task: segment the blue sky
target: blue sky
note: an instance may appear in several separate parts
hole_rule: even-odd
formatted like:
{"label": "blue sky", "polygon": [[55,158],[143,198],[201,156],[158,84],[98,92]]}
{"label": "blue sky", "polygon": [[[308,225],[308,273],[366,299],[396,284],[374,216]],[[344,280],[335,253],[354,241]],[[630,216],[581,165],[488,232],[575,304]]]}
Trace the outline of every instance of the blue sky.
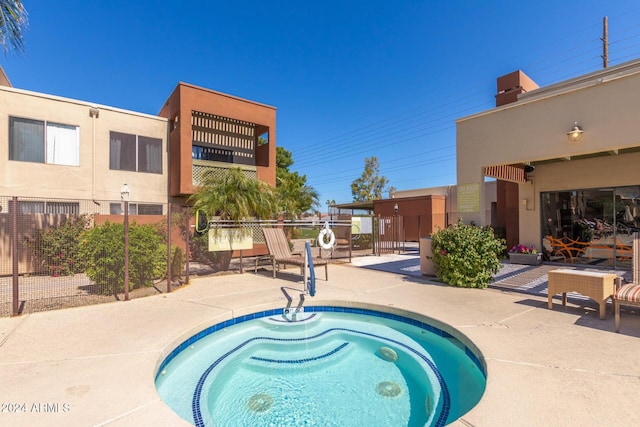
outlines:
{"label": "blue sky", "polygon": [[307,175],[308,183],[319,191],[322,211],[328,198],[340,203],[352,201],[350,183],[362,174],[365,157],[378,156],[381,173],[399,190],[455,184],[455,119],[494,107],[496,78],[520,68],[542,87],[602,68],[602,18],[609,16],[610,66],[640,57],[640,3],[636,1],[430,1],[328,0],[312,2],[296,1],[216,1],[112,0],[107,2],[23,0],[31,21],[25,35],[26,55],[1,57],[0,62],[15,87],[152,114],[157,114],[179,80],[277,107],[277,144],[291,151],[295,162],[291,169]]}

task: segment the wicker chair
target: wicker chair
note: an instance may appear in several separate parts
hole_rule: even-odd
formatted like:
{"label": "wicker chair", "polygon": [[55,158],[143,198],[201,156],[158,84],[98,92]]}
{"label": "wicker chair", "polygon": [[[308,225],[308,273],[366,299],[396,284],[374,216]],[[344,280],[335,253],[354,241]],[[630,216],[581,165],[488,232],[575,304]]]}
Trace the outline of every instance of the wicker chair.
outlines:
{"label": "wicker chair", "polygon": [[633,235],[633,248],[632,271],[632,282],[619,286],[614,295],[613,300],[615,315],[615,326],[616,332],[619,332],[620,326],[620,305],[640,307],[640,232],[635,232]]}
{"label": "wicker chair", "polygon": [[[273,278],[276,278],[276,271],[282,266],[286,268],[286,264],[299,266],[302,270],[304,267],[304,255],[296,255],[292,254],[286,237],[282,228],[264,228],[262,229],[273,267]],[[313,262],[314,266],[319,266],[324,265],[325,269],[325,280],[328,280],[328,260],[321,258],[313,258]]]}

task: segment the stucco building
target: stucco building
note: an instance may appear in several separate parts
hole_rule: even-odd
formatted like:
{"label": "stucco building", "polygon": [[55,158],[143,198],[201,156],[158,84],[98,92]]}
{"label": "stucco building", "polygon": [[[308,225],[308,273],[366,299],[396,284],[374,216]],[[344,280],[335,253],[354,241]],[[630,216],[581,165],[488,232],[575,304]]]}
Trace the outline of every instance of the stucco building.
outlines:
{"label": "stucco building", "polygon": [[621,266],[628,263],[629,233],[640,227],[640,135],[637,124],[640,102],[640,60],[635,60],[552,85],[540,88],[520,70],[499,78],[495,108],[457,119],[457,177],[459,198],[461,185],[467,189],[464,220],[486,225],[484,183],[487,178],[497,178],[498,188],[498,213],[505,222],[509,244],[520,243],[544,248],[549,259],[565,262],[585,262]]}
{"label": "stucco building", "polygon": [[[35,200],[21,202],[22,213],[79,213],[74,200],[114,200],[110,213],[117,214],[122,210],[118,202],[123,184],[129,186],[132,214],[164,214],[163,205],[169,201],[185,205],[186,198],[197,190],[199,179],[210,168],[222,175],[229,167],[239,167],[249,176],[275,186],[276,166],[276,111],[273,107],[180,82],[162,108],[158,116],[135,112],[98,104],[13,88],[5,74],[0,72],[0,136],[0,151],[5,153],[0,165],[0,196],[18,196]],[[10,207],[2,206],[5,213]]]}
{"label": "stucco building", "polygon": [[[140,202],[142,212],[162,213],[162,204],[167,202],[167,181],[168,177],[166,147],[167,133],[167,119],[160,117],[0,85],[0,136],[0,150],[3,154],[0,169],[0,192],[2,196],[18,196],[32,200],[21,202],[21,212],[26,213],[79,213],[78,200],[119,200],[121,188],[125,182],[132,190],[132,202]],[[4,212],[8,212],[8,206],[2,206]]]}
{"label": "stucco building", "polygon": [[240,167],[246,175],[264,181],[275,188],[276,182],[276,108],[185,83],[179,83],[162,108],[159,115],[168,119],[169,126],[170,168],[170,197],[186,196],[195,192],[202,176],[209,170],[221,175],[230,167]]}
{"label": "stucco building", "polygon": [[[121,222],[125,204],[121,202],[121,196],[127,188],[129,212],[137,223],[160,223],[167,214],[170,203],[180,206],[189,205],[188,197],[196,192],[202,176],[209,171],[221,176],[231,167],[240,167],[245,174],[275,186],[276,168],[276,108],[180,82],[156,116],[99,104],[14,88],[0,66],[0,152],[4,154],[0,158],[0,254],[6,262],[17,250],[20,271],[30,272],[35,270],[30,252],[22,243],[37,230],[60,223],[68,215],[91,214],[93,221]],[[13,262],[0,263],[0,274],[10,274]],[[12,236],[16,232],[19,248],[12,249]],[[15,231],[14,220],[19,216],[20,227]]]}

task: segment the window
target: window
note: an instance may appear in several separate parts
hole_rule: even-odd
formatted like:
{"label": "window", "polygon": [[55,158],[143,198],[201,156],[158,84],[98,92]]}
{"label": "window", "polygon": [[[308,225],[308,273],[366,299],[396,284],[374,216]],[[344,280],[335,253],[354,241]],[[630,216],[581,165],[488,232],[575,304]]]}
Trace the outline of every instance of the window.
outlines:
{"label": "window", "polygon": [[110,157],[109,161],[110,169],[115,170],[133,171],[162,174],[162,140],[154,138],[147,137],[111,131],[110,134]]}
{"label": "window", "polygon": [[[143,204],[129,203],[129,215],[163,215],[163,206],[159,204]],[[110,203],[110,214],[115,215],[119,215],[123,214],[123,203]]]}
{"label": "window", "polygon": [[137,208],[138,210],[138,214],[141,215],[162,215],[163,213],[163,209],[162,205],[148,204],[138,204]]}
{"label": "window", "polygon": [[[22,214],[79,214],[80,211],[78,202],[63,202],[41,201],[18,201],[18,212]],[[8,204],[10,212],[13,212],[13,204],[12,202]]]}
{"label": "window", "polygon": [[632,234],[640,229],[640,186],[580,189],[566,191],[546,192],[541,193],[542,210],[541,211],[543,248],[549,251],[549,259],[573,263],[587,263],[593,265],[621,267],[630,267],[632,250]]}
{"label": "window", "polygon": [[79,134],[77,126],[68,125],[36,120],[14,117],[9,118],[9,160],[73,166],[79,166]]}
{"label": "window", "polygon": [[45,213],[66,214],[79,214],[79,203],[69,202],[46,202],[45,209]]}

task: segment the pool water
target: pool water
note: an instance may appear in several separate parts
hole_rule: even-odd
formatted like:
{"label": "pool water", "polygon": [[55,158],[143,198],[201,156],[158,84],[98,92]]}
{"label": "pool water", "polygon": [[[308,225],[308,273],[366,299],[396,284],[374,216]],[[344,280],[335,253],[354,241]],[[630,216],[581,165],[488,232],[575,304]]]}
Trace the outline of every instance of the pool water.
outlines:
{"label": "pool water", "polygon": [[215,325],[185,341],[163,361],[156,377],[157,390],[163,400],[184,419],[198,426],[335,426],[356,425],[379,426],[442,426],[455,420],[477,404],[484,390],[486,380],[483,367],[478,357],[459,341],[440,329],[406,317],[368,310],[325,307],[307,307],[305,313],[284,316],[279,309],[246,317]]}

